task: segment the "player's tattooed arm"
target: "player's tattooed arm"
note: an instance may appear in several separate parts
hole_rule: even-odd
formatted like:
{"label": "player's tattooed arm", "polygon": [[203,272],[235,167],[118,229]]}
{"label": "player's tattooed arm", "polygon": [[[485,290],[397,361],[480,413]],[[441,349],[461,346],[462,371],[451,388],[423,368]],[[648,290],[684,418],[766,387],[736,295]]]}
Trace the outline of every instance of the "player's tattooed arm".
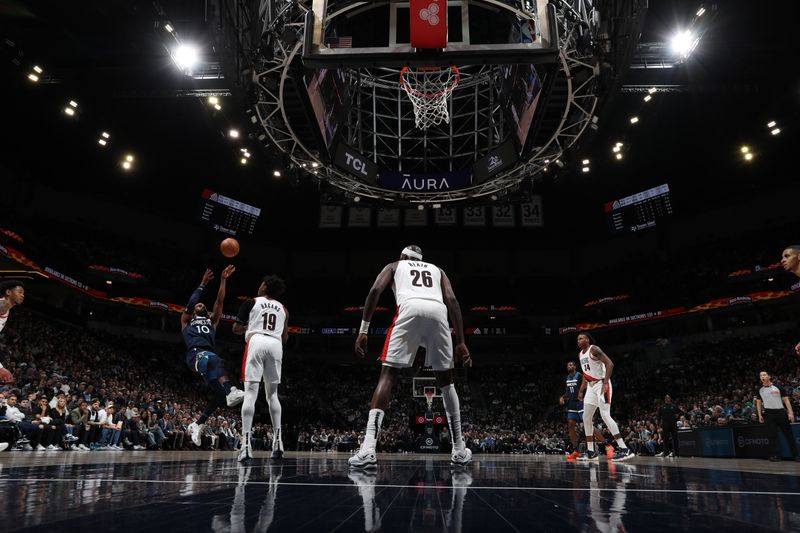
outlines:
{"label": "player's tattooed arm", "polygon": [[612,375],[614,367],[613,363],[608,356],[604,353],[602,349],[597,346],[592,345],[591,350],[592,355],[597,359],[604,363],[606,367],[606,371],[604,381],[607,383],[610,379]]}
{"label": "player's tattooed arm", "polygon": [[185,328],[188,324],[191,318],[195,306],[199,301],[206,286],[214,277],[213,273],[210,269],[206,269],[198,287],[192,294],[181,316],[181,329]]}

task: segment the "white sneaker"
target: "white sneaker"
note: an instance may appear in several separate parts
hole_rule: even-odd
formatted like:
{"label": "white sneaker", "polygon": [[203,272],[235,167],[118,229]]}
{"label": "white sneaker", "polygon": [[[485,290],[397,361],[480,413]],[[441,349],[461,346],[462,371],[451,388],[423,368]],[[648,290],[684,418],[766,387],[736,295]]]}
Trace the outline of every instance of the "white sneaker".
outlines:
{"label": "white sneaker", "polygon": [[79,444],[78,446],[77,444],[77,449],[81,451],[90,451],[88,447],[87,447],[83,444]]}
{"label": "white sneaker", "polygon": [[9,443],[7,442],[2,442],[4,443],[0,443],[0,452],[4,451],[9,448]]}
{"label": "white sneaker", "polygon": [[372,467],[377,467],[377,462],[376,453],[374,449],[369,449],[365,450],[359,450],[356,454],[349,458],[348,462],[351,467],[359,468]]}
{"label": "white sneaker", "polygon": [[194,422],[188,427],[191,432],[191,437],[192,441],[196,446],[200,447],[202,443],[201,439],[201,435],[204,429],[205,424],[199,424]]}
{"label": "white sneaker", "polygon": [[465,448],[462,450],[454,450],[451,456],[451,462],[455,464],[466,464],[470,462],[472,458],[472,453],[469,448]]}
{"label": "white sneaker", "polygon": [[233,407],[242,403],[245,395],[244,391],[240,390],[233,386],[232,386],[229,393],[226,397],[227,407]]}
{"label": "white sneaker", "polygon": [[47,446],[46,451],[56,451],[57,449],[57,447],[56,446],[51,444]]}
{"label": "white sneaker", "polygon": [[238,462],[246,462],[252,459],[252,455],[251,444],[248,442],[242,445],[241,450],[238,456]]}
{"label": "white sneaker", "polygon": [[133,450],[139,451],[144,450],[146,448],[140,445],[135,445],[134,447],[133,445]]}
{"label": "white sneaker", "polygon": [[47,449],[43,446],[40,444],[34,449],[37,451],[46,451]]}
{"label": "white sneaker", "polygon": [[664,457],[664,453],[662,452],[660,452],[656,454],[655,453],[655,457]]}

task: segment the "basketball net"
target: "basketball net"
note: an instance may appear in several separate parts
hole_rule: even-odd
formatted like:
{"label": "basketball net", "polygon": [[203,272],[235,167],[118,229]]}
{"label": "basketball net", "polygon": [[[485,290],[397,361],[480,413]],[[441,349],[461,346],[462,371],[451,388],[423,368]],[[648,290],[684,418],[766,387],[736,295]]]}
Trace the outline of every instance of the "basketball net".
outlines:
{"label": "basketball net", "polygon": [[427,402],[428,408],[430,411],[432,408],[433,401],[434,395],[434,390],[425,390],[424,394]]}
{"label": "basketball net", "polygon": [[411,100],[414,109],[416,126],[423,130],[442,122],[449,123],[448,98],[460,80],[460,73],[456,66],[448,67],[423,67],[415,70],[410,67],[403,67],[400,73],[400,79],[401,85]]}

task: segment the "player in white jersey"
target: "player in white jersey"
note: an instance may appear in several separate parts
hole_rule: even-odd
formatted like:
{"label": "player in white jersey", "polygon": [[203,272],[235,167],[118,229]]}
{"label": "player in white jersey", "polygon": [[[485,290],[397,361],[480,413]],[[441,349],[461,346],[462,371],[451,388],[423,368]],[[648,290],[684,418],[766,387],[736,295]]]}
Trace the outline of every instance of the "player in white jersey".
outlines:
{"label": "player in white jersey", "polygon": [[593,420],[595,412],[599,409],[602,418],[616,442],[618,447],[613,457],[613,461],[624,461],[634,456],[622,438],[617,424],[610,415],[610,408],[613,390],[611,381],[614,365],[610,359],[594,342],[590,335],[586,333],[581,333],[576,340],[580,349],[579,360],[584,379],[577,398],[584,403],[583,423],[587,444],[587,453],[578,459],[585,460],[597,460],[599,455],[595,449]]}
{"label": "player in white jersey", "polygon": [[[465,445],[461,431],[459,399],[455,390],[452,371],[454,360],[471,367],[470,354],[464,342],[463,321],[459,305],[449,280],[445,273],[433,264],[423,261],[419,246],[411,245],[403,249],[399,260],[384,267],[371,288],[365,303],[361,325],[355,347],[356,354],[362,357],[366,354],[369,323],[381,294],[390,283],[395,293],[397,313],[388,332],[380,359],[383,365],[378,383],[372,398],[365,438],[359,450],[348,462],[353,467],[367,467],[376,465],[376,445],[385,411],[389,405],[391,394],[399,369],[412,366],[418,347],[426,347],[426,366],[432,366],[441,393],[449,424],[453,443],[452,462],[463,465],[471,460],[472,453]],[[448,313],[457,339],[454,353],[453,349]]]}
{"label": "player in white jersey", "polygon": [[284,305],[275,299],[283,294],[285,287],[284,280],[275,276],[266,276],[260,285],[257,297],[242,304],[233,327],[234,334],[245,334],[246,345],[242,365],[242,376],[245,386],[245,394],[242,406],[242,443],[238,460],[243,462],[253,458],[250,439],[256,401],[261,380],[263,380],[274,434],[273,438],[271,459],[278,460],[282,458],[283,448],[281,433],[281,418],[282,410],[277,393],[281,378],[283,347],[288,337],[288,313]]}
{"label": "player in white jersey", "polygon": [[[5,280],[0,283],[0,333],[4,329],[12,308],[23,303],[25,298],[24,284],[18,280]],[[4,368],[0,362],[0,369]]]}

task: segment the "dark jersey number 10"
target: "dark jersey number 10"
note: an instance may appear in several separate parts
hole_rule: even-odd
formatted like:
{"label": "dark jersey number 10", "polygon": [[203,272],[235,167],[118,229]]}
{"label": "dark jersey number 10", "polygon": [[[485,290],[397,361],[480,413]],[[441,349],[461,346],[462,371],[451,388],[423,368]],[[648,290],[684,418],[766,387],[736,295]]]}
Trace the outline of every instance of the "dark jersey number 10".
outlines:
{"label": "dark jersey number 10", "polygon": [[274,313],[265,313],[262,315],[263,319],[263,330],[275,331],[277,317]]}
{"label": "dark jersey number 10", "polygon": [[432,276],[430,271],[409,270],[412,277],[412,285],[419,287],[425,286],[429,288],[433,287],[433,281]]}

